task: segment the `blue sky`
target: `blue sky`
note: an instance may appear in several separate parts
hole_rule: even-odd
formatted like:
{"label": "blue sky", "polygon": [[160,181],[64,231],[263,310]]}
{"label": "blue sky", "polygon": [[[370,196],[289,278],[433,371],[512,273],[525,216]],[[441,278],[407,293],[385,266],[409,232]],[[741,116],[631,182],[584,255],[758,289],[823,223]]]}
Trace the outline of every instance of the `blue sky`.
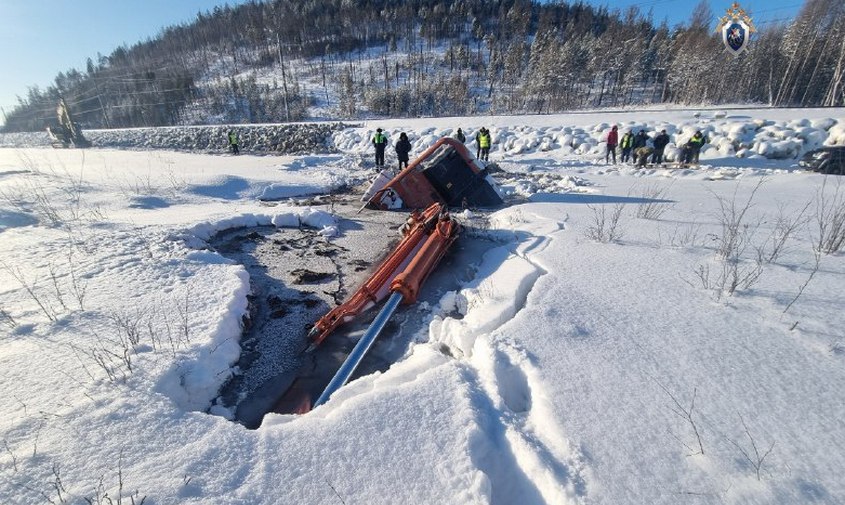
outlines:
{"label": "blue sky", "polygon": [[115,49],[125,43],[129,45],[156,35],[164,27],[194,20],[198,12],[211,10],[217,5],[236,5],[246,0],[215,1],[211,0],[0,0],[0,42],[4,55],[3,69],[0,80],[0,106],[8,110],[18,103],[16,96],[25,97],[30,86],[37,85],[43,89],[52,83],[58,72],[74,68],[83,71],[88,57],[96,61],[97,53],[108,55]]}
{"label": "blue sky", "polygon": [[[96,60],[97,52],[107,56],[116,48],[125,43],[129,45],[156,35],[163,27],[193,20],[199,11],[207,11],[218,5],[242,3],[246,0],[217,1],[213,0],[0,0],[0,42],[5,58],[0,86],[0,107],[10,110],[17,102],[17,95],[25,97],[30,86],[37,85],[42,88],[51,84],[58,72],[75,68],[83,71],[88,57]],[[636,4],[644,11],[652,9],[656,22],[666,18],[673,25],[687,20],[697,0],[620,0],[615,2],[588,0],[587,3],[621,9]],[[803,2],[792,0],[744,0],[739,3],[750,13],[757,24],[775,19],[788,19],[794,17]],[[733,0],[711,0],[711,6],[716,18],[723,16]]]}
{"label": "blue sky", "polygon": [[[670,26],[688,21],[691,12],[698,3],[698,0],[620,0],[614,1],[600,0],[586,0],[587,4],[607,6],[611,9],[623,9],[636,4],[642,12],[648,12],[650,8],[657,23],[667,18]],[[804,2],[800,0],[739,0],[740,7],[750,14],[755,24],[759,25],[775,21],[793,19]],[[714,15],[714,30],[716,20],[724,15],[731,6],[735,0],[710,0],[710,5]]]}

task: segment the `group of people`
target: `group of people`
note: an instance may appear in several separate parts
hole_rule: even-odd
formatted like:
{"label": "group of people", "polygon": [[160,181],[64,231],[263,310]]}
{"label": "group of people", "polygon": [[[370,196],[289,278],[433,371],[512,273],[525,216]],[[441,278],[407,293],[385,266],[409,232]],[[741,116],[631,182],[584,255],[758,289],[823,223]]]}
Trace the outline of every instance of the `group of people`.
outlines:
{"label": "group of people", "polygon": [[[650,158],[651,164],[658,165],[662,164],[664,160],[664,153],[666,146],[670,143],[670,138],[665,129],[660,131],[652,140],[642,128],[635,136],[632,131],[626,131],[620,140],[618,136],[618,127],[614,125],[607,137],[607,150],[605,162],[609,164],[612,157],[612,163],[616,165],[616,150],[618,146],[621,150],[621,162],[625,164],[629,161],[636,166],[645,167]],[[682,147],[679,163],[683,164],[698,163],[701,149],[706,142],[706,140],[701,131],[696,131],[689,141]]]}
{"label": "group of people", "polygon": [[[477,133],[475,138],[477,146],[477,158],[485,161],[489,161],[489,153],[492,142],[492,137],[489,130],[482,126]],[[377,128],[375,134],[372,139],[372,143],[375,148],[375,165],[378,167],[385,167],[385,153],[388,142],[387,136],[381,128]],[[405,132],[401,132],[395,148],[400,170],[408,166],[409,158],[409,154],[412,148],[408,137]],[[455,139],[462,143],[466,143],[466,137],[462,129],[458,128],[454,135]]]}
{"label": "group of people", "polygon": [[[607,136],[605,162],[616,164],[616,151],[618,147],[621,151],[621,162],[643,167],[650,161],[654,165],[661,165],[664,160],[664,151],[671,139],[664,128],[652,140],[642,128],[635,136],[631,130],[626,131],[620,140],[618,133],[618,126],[614,125]],[[684,164],[698,163],[701,149],[707,141],[701,131],[697,131],[682,148],[679,163]],[[477,158],[488,162],[492,139],[490,131],[481,126],[475,137],[477,148]],[[385,155],[388,139],[381,128],[377,128],[371,143],[375,146],[375,163],[377,167],[385,167]],[[395,147],[400,169],[408,166],[410,152],[412,147],[406,133],[402,131]],[[232,154],[239,155],[239,141],[237,133],[230,129],[227,135]],[[456,140],[465,143],[466,137],[462,129],[458,128],[454,136]]]}

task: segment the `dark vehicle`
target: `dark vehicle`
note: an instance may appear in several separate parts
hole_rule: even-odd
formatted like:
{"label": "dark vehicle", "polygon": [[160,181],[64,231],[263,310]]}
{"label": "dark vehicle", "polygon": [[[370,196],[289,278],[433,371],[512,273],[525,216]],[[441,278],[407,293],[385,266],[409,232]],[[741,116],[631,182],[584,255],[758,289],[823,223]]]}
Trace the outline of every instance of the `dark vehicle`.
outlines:
{"label": "dark vehicle", "polygon": [[799,162],[799,166],[805,169],[828,174],[845,175],[845,146],[834,146],[832,147],[825,147],[806,153]]}

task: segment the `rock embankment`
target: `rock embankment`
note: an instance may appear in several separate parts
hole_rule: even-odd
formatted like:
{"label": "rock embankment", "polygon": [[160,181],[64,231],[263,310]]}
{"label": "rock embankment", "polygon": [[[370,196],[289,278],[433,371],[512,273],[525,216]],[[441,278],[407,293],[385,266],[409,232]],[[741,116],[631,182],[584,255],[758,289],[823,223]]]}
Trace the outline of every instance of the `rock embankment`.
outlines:
{"label": "rock embankment", "polygon": [[[350,126],[342,123],[298,123],[271,125],[227,125],[143,128],[103,130],[85,130],[84,135],[95,147],[133,149],[162,149],[195,152],[216,153],[228,151],[227,133],[232,130],[238,133],[241,153],[289,154],[324,153],[336,151],[332,138],[333,134]],[[0,134],[0,148],[51,146],[50,139],[46,132]]]}

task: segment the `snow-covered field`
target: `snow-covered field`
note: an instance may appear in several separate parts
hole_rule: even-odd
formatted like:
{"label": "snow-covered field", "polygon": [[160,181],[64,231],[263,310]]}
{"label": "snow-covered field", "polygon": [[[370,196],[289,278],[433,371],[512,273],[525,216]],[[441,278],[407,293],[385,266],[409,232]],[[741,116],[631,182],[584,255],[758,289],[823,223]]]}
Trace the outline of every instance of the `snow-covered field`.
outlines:
{"label": "snow-covered field", "polygon": [[[830,229],[845,218],[845,179],[799,171],[793,157],[823,143],[845,144],[845,109],[774,111],[749,109],[722,114],[661,111],[525,117],[433,118],[374,122],[333,134],[339,154],[234,157],[159,151],[0,149],[0,439],[0,503],[118,503],[172,504],[181,503],[480,503],[509,504],[844,503],[845,499],[845,257],[830,241],[845,232]],[[474,278],[424,310],[429,331],[388,371],[355,380],[307,416],[268,415],[258,430],[246,430],[218,401],[218,388],[234,373],[249,289],[247,269],[205,247],[214,232],[237,226],[311,226],[332,242],[356,217],[334,215],[333,206],[270,201],[325,193],[364,183],[374,175],[368,139],[378,125],[394,139],[408,131],[416,154],[455,128],[491,127],[504,187],[519,203],[493,213],[461,212],[468,234],[491,239],[491,248],[477,259]],[[626,128],[668,129],[677,145],[698,128],[712,140],[697,170],[604,165],[602,136],[612,122]]]}

